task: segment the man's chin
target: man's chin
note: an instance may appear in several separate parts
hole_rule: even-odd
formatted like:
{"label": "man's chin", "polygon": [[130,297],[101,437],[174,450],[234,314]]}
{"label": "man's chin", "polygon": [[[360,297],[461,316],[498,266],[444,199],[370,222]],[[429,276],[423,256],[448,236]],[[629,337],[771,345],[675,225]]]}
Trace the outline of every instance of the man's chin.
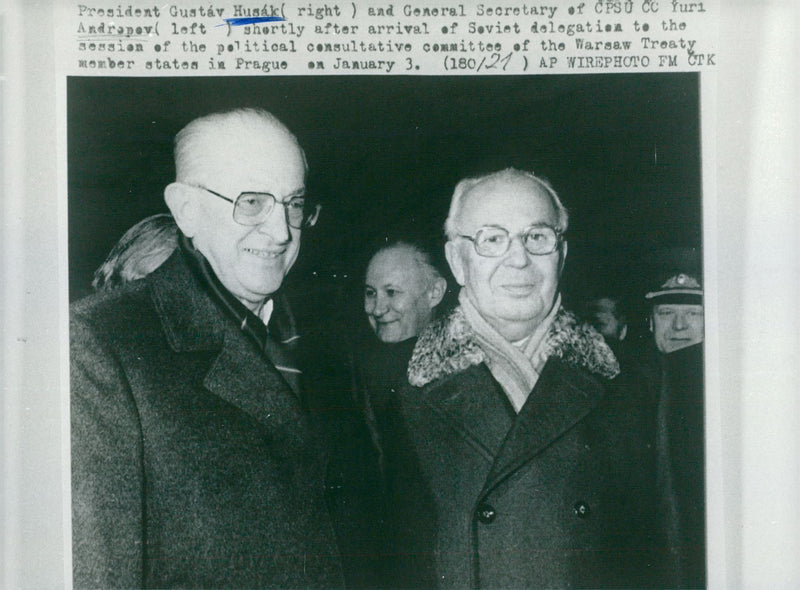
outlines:
{"label": "man's chin", "polygon": [[665,354],[669,354],[700,343],[703,340],[675,340],[669,342]]}
{"label": "man's chin", "polygon": [[534,305],[529,298],[521,298],[512,297],[508,298],[498,298],[495,307],[497,317],[510,321],[517,321],[525,323],[531,322],[538,318],[542,320],[544,316],[542,306],[538,304]]}
{"label": "man's chin", "polygon": [[400,331],[393,327],[383,329],[379,328],[377,332],[377,335],[380,340],[385,343],[394,343],[399,342],[406,339]]}
{"label": "man's chin", "polygon": [[244,288],[242,295],[238,298],[247,300],[249,302],[259,305],[271,297],[274,293],[280,289],[282,281],[271,280],[258,283],[243,284]]}

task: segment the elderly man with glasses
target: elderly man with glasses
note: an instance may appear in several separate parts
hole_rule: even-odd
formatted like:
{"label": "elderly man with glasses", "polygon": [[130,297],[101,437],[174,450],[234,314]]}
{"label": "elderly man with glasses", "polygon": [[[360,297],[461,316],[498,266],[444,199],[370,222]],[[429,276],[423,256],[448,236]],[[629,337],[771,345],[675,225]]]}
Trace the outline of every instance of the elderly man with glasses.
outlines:
{"label": "elderly man with glasses", "polygon": [[330,588],[342,586],[341,563],[324,500],[322,455],[299,385],[301,375],[293,359],[294,325],[279,290],[298,255],[303,227],[314,225],[319,211],[305,196],[306,160],[296,138],[272,115],[262,110],[243,109],[203,116],[189,123],[175,138],[176,181],[165,188],[165,200],[179,228],[178,247],[168,260],[144,279],[90,296],[71,307],[71,362],[73,567],[75,588],[267,587]]}
{"label": "elderly man with glasses", "polygon": [[446,223],[446,257],[460,288],[459,304],[448,317],[431,325],[420,335],[408,367],[409,386],[400,391],[385,435],[395,564],[400,586],[454,588],[521,588],[644,587],[658,584],[659,539],[656,533],[655,457],[651,442],[652,412],[621,378],[617,361],[600,334],[562,308],[559,285],[567,253],[568,214],[551,185],[532,174],[510,169],[463,181],[455,189]]}

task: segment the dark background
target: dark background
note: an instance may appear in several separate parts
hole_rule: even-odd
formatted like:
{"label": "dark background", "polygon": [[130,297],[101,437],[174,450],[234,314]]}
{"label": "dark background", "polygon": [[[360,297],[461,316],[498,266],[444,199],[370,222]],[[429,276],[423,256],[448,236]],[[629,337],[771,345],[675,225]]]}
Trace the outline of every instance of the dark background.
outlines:
{"label": "dark background", "polygon": [[566,303],[577,308],[585,297],[608,291],[626,294],[635,304],[667,268],[681,263],[698,273],[701,242],[701,184],[698,77],[697,73],[460,77],[353,76],[345,77],[68,78],[69,253],[71,301],[90,292],[92,274],[124,231],[145,216],[164,211],[163,188],[175,178],[171,152],[173,136],[190,120],[207,112],[241,106],[259,106],[271,111],[297,135],[310,163],[309,189],[324,205],[318,226],[305,232],[300,257],[289,284],[324,307],[360,309],[360,281],[365,247],[382,235],[408,229],[441,245],[441,230],[454,186],[461,178],[514,165],[549,179],[571,213],[568,257],[563,290]]}

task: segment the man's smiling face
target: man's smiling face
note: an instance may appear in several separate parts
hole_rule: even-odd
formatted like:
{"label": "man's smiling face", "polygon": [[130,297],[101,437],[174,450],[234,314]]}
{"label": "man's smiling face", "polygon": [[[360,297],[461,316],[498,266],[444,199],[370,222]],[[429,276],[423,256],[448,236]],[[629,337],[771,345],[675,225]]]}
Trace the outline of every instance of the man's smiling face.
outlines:
{"label": "man's smiling face", "polygon": [[378,338],[384,342],[399,342],[417,336],[431,320],[434,309],[441,298],[433,295],[434,281],[430,274],[418,260],[413,250],[403,246],[397,246],[379,251],[369,263],[365,279],[364,308],[371,326]]}
{"label": "man's smiling face", "polygon": [[[557,296],[563,258],[566,254],[566,244],[562,243],[556,251],[545,255],[533,255],[526,250],[520,238],[514,237],[506,253],[498,257],[486,257],[478,254],[471,241],[461,238],[448,242],[446,248],[451,269],[473,304],[488,323],[509,340],[518,340],[528,335],[541,323],[551,310]],[[473,187],[463,196],[463,207],[456,222],[460,234],[474,236],[481,227],[491,226],[504,228],[512,237],[533,225],[547,225],[554,228],[558,225],[558,214],[551,198],[534,179],[515,177],[484,180]]]}
{"label": "man's smiling face", "polygon": [[273,194],[278,202],[266,219],[258,225],[250,226],[238,224],[233,218],[234,205],[201,189],[193,188],[200,213],[192,235],[194,245],[207,259],[222,284],[248,307],[255,310],[273,293],[277,291],[298,256],[301,230],[288,226],[282,202],[304,193],[305,163],[303,155],[292,136],[277,128],[266,131],[260,127],[236,135],[221,133],[203,155],[205,161],[199,178],[188,184],[203,186],[234,200],[243,191],[263,192]]}

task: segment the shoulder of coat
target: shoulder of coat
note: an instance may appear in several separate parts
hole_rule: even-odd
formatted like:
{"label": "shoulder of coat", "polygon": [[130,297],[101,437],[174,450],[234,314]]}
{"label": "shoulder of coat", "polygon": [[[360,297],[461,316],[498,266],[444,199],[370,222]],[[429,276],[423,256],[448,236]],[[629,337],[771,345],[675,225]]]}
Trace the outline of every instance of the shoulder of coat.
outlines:
{"label": "shoulder of coat", "polygon": [[[409,383],[414,386],[421,387],[438,379],[461,372],[472,366],[482,364],[486,357],[460,306],[458,306],[449,315],[434,322],[420,335],[408,366]],[[561,308],[546,338],[546,356],[559,358],[569,365],[576,366],[607,379],[615,377],[620,371],[617,359],[600,334],[588,324],[579,322],[573,313]]]}

